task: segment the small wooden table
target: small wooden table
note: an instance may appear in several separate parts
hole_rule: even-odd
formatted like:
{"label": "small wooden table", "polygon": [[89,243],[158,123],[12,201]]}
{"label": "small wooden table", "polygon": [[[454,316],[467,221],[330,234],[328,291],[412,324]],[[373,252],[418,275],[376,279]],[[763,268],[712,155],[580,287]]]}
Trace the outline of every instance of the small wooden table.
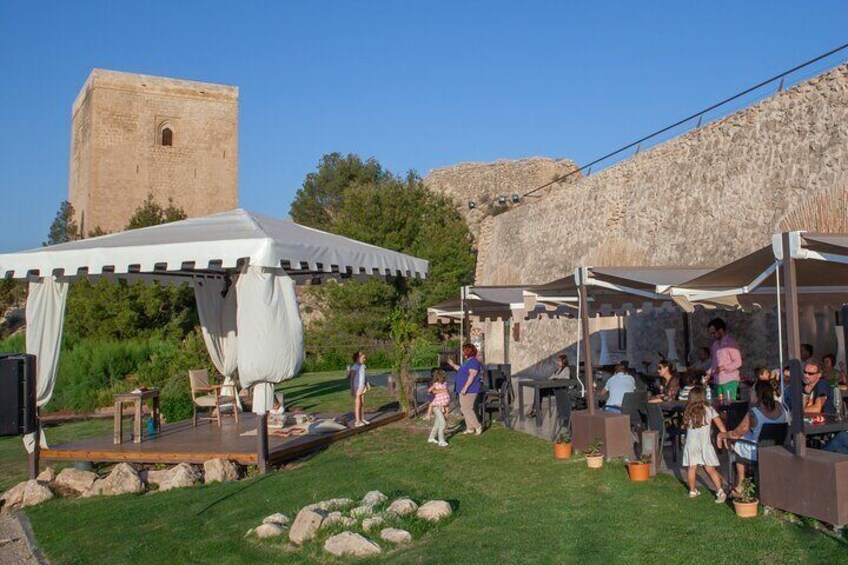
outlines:
{"label": "small wooden table", "polygon": [[572,379],[519,379],[518,384],[519,420],[525,420],[524,405],[524,387],[535,389],[534,399],[535,421],[537,427],[542,427],[541,395],[541,391],[558,389],[563,388],[570,388],[576,386],[576,381]]}
{"label": "small wooden table", "polygon": [[122,443],[122,411],[124,403],[134,403],[134,409],[133,438],[133,443],[142,443],[142,407],[144,402],[148,400],[152,400],[152,416],[154,423],[155,433],[160,433],[160,427],[159,389],[155,388],[137,393],[128,393],[117,395],[115,399],[114,410],[114,419],[113,444],[117,445]]}

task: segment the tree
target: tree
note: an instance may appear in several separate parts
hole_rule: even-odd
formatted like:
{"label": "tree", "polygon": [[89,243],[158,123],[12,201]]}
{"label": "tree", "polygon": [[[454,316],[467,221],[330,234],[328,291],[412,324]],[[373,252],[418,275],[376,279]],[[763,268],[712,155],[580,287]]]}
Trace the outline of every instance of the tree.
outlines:
{"label": "tree", "polygon": [[48,246],[75,240],[81,238],[80,229],[74,218],[75,211],[73,205],[66,200],[61,202],[58,210],[50,227],[47,240],[43,245]]}
{"label": "tree", "polygon": [[129,230],[153,226],[180,220],[186,219],[187,216],[184,210],[175,206],[172,199],[169,199],[167,208],[155,202],[152,194],[148,194],[146,199],[141,206],[138,207],[129,221],[125,229]]}
{"label": "tree", "polygon": [[385,172],[377,161],[372,158],[365,161],[353,153],[343,157],[339,152],[322,156],[317,171],[309,173],[298,191],[291,205],[290,216],[299,224],[327,231],[333,223],[344,204],[344,192],[349,186],[358,185],[378,184],[391,177],[389,173]]}

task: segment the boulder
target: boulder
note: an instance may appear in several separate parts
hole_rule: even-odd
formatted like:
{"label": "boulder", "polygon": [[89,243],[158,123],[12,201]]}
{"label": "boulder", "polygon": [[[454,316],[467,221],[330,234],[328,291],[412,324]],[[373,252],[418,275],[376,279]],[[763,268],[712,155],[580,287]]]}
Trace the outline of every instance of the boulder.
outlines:
{"label": "boulder", "polygon": [[388,497],[379,491],[376,490],[368,492],[363,498],[362,501],[362,505],[369,506],[376,506],[385,502],[388,500]]}
{"label": "boulder", "polygon": [[97,479],[87,490],[79,495],[83,498],[87,498],[95,496],[99,496],[103,494],[103,486],[106,479]]}
{"label": "boulder", "polygon": [[23,497],[28,481],[24,481],[5,491],[0,498],[3,503],[2,506],[6,508],[19,507],[23,501]]}
{"label": "boulder", "polygon": [[204,479],[206,483],[217,482],[228,482],[238,480],[238,469],[234,463],[224,459],[217,458],[208,460],[204,463]]}
{"label": "boulder", "polygon": [[368,532],[375,528],[380,526],[384,523],[384,519],[378,516],[374,516],[376,517],[367,518],[362,521],[362,527],[364,531]]}
{"label": "boulder", "polygon": [[133,466],[127,463],[120,463],[114,467],[110,474],[106,478],[102,480],[101,489],[101,494],[107,496],[140,493],[144,491],[144,485],[138,473]]}
{"label": "boulder", "polygon": [[410,499],[406,498],[404,499],[397,499],[387,508],[386,512],[398,516],[408,516],[414,514],[418,509],[418,505]]}
{"label": "boulder", "polygon": [[23,493],[22,501],[20,505],[23,508],[37,505],[53,498],[54,496],[50,488],[45,485],[40,483],[36,480],[29,480],[26,483]]}
{"label": "boulder", "polygon": [[192,486],[199,478],[199,473],[191,465],[184,463],[180,464],[168,470],[164,478],[159,484],[159,491],[166,491],[171,489]]}
{"label": "boulder", "polygon": [[333,498],[335,499],[330,499],[311,504],[304,507],[305,508],[313,510],[318,510],[326,512],[334,511],[353,504],[354,500],[347,498]]}
{"label": "boulder", "polygon": [[374,513],[373,507],[369,506],[359,506],[352,509],[350,512],[351,517],[356,518],[363,518],[372,516]]}
{"label": "boulder", "polygon": [[380,535],[381,539],[396,544],[407,543],[412,540],[411,534],[405,530],[394,528],[385,528],[381,530]]}
{"label": "boulder", "polygon": [[357,520],[351,517],[342,517],[341,522],[342,526],[346,528],[352,528],[356,526],[357,524]]}
{"label": "boulder", "polygon": [[267,523],[269,524],[263,524],[256,528],[253,532],[258,538],[262,538],[275,537],[281,535],[285,531],[285,527],[276,524]]}
{"label": "boulder", "polygon": [[324,518],[323,511],[306,508],[302,508],[298,513],[291,527],[289,536],[291,541],[299,545],[314,538],[320,527]]}
{"label": "boulder", "polygon": [[49,483],[55,480],[57,475],[53,467],[48,467],[40,473],[36,478],[36,480],[42,483]]}
{"label": "boulder", "polygon": [[168,475],[169,471],[167,468],[162,470],[148,470],[141,473],[140,475],[143,480],[149,484],[161,485],[161,483],[165,481]]}
{"label": "boulder", "polygon": [[57,486],[65,488],[75,492],[81,494],[89,490],[96,480],[98,480],[98,475],[94,472],[75,469],[70,467],[62,470],[57,476],[54,482]]}
{"label": "boulder", "polygon": [[331,512],[326,516],[322,522],[321,527],[322,529],[331,527],[336,524],[341,523],[344,517],[341,512],[335,511],[336,512]]}
{"label": "boulder", "polygon": [[276,524],[282,526],[289,525],[290,520],[287,516],[281,513],[275,513],[270,515],[263,519],[263,524]]}
{"label": "boulder", "polygon": [[377,544],[358,534],[352,532],[346,531],[328,538],[324,545],[324,550],[335,556],[343,556],[366,557],[377,555],[381,553],[381,549]]}
{"label": "boulder", "polygon": [[452,515],[452,509],[449,503],[445,501],[438,500],[434,501],[429,501],[424,504],[418,509],[417,516],[418,518],[432,522],[436,522]]}

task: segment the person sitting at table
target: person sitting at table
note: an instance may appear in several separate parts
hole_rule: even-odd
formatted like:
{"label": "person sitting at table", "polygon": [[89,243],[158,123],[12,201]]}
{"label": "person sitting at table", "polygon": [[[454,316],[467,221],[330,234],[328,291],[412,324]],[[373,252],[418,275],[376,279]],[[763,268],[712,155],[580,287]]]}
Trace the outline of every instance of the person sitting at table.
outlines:
{"label": "person sitting at table", "polygon": [[[833,389],[822,377],[821,363],[813,359],[809,359],[804,365],[803,372],[803,384],[802,397],[804,414],[835,414],[832,396]],[[792,411],[792,386],[788,385],[785,391],[783,401],[788,409]]]}
{"label": "person sitting at table", "polygon": [[[768,424],[788,423],[787,415],[781,404],[775,400],[774,389],[770,382],[757,380],[754,387],[757,402],[747,413],[741,422],[734,430],[727,432],[720,432],[717,437],[718,446],[729,448],[732,441],[732,449],[742,460],[736,462],[737,480],[732,492],[733,496],[740,496],[742,482],[750,463],[757,461],[758,456],[756,443],[759,438],[763,425]],[[736,442],[742,438],[746,442]]]}
{"label": "person sitting at table", "polygon": [[677,374],[674,365],[670,362],[666,360],[659,362],[657,371],[660,378],[660,393],[651,399],[654,402],[666,402],[678,400],[679,393],[681,388],[680,380]]}
{"label": "person sitting at table", "polygon": [[761,381],[770,383],[774,390],[776,397],[779,390],[779,382],[774,378],[775,376],[769,368],[765,366],[757,366],[754,371],[755,379],[750,388],[749,393],[749,403],[754,404],[757,399],[755,389],[756,383]]}
{"label": "person sitting at table", "polygon": [[679,376],[681,387],[678,396],[678,400],[684,401],[688,401],[691,390],[697,385],[700,380],[698,376],[691,371],[688,371]]}
{"label": "person sitting at table", "polygon": [[618,363],[615,367],[615,374],[608,379],[605,384],[603,390],[598,393],[602,398],[606,397],[606,404],[604,410],[608,412],[621,413],[621,409],[624,396],[627,393],[635,391],[635,379],[628,371],[626,366],[622,363]]}
{"label": "person sitting at table", "polygon": [[836,386],[845,383],[845,373],[836,367],[836,359],[835,355],[828,353],[822,357],[822,365],[823,378],[832,386]]}
{"label": "person sitting at table", "polygon": [[[567,356],[564,354],[559,354],[555,360],[556,368],[552,375],[548,376],[549,380],[572,380]],[[542,400],[546,397],[553,396],[553,389],[544,390],[536,389],[535,388],[534,395],[540,395],[538,401],[540,406]],[[532,418],[536,416],[535,409],[531,408],[528,413],[528,417]],[[534,406],[538,403],[534,397]]]}
{"label": "person sitting at table", "polygon": [[848,455],[848,430],[837,433],[822,449],[826,451]]}

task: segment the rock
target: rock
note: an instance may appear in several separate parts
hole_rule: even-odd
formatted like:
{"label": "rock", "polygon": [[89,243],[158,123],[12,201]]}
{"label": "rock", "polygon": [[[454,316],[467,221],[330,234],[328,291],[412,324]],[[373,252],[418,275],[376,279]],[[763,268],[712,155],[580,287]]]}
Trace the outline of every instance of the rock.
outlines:
{"label": "rock", "polygon": [[49,483],[55,480],[57,475],[53,467],[48,467],[36,477],[36,480],[42,483]]}
{"label": "rock", "polygon": [[324,550],[335,556],[346,556],[365,557],[377,555],[381,553],[381,549],[378,545],[359,534],[346,531],[328,538],[324,545]]}
{"label": "rock", "polygon": [[204,479],[206,483],[217,482],[226,482],[238,480],[238,470],[235,464],[227,460],[218,458],[219,459],[211,459],[204,462]]}
{"label": "rock", "polygon": [[327,515],[322,522],[321,527],[322,529],[331,527],[336,524],[341,523],[344,517],[341,512],[335,511],[337,512],[332,512]]}
{"label": "rock", "polygon": [[169,472],[168,468],[163,470],[148,470],[141,473],[140,475],[143,480],[149,484],[161,485],[161,483],[165,481]]}
{"label": "rock", "polygon": [[103,486],[106,479],[97,479],[91,486],[91,487],[80,495],[83,498],[87,498],[95,496],[99,496],[103,494]]}
{"label": "rock", "polygon": [[417,516],[418,518],[432,522],[436,522],[452,515],[452,509],[449,503],[445,501],[438,500],[434,501],[429,501],[424,504],[418,509]]}
{"label": "rock", "polygon": [[359,506],[352,509],[350,512],[351,517],[356,518],[363,518],[372,516],[374,513],[373,507],[369,506]]}
{"label": "rock", "polygon": [[386,512],[397,516],[407,516],[415,513],[418,509],[418,505],[410,499],[406,498],[404,499],[397,499],[389,506]]}
{"label": "rock", "polygon": [[279,536],[285,531],[284,527],[277,524],[267,523],[269,524],[263,524],[256,528],[252,533],[259,538],[265,538]]}
{"label": "rock", "polygon": [[312,510],[319,510],[329,512],[337,510],[346,506],[352,505],[354,501],[348,498],[333,498],[335,499],[330,499],[311,504],[303,507]]}
{"label": "rock", "polygon": [[140,493],[144,491],[144,484],[134,467],[127,463],[120,463],[114,467],[110,474],[106,478],[102,480],[101,489],[101,494],[107,496]]}
{"label": "rock", "polygon": [[64,468],[57,476],[54,482],[56,485],[73,491],[81,494],[89,490],[96,480],[98,480],[98,476],[95,472],[79,470],[74,468]]}
{"label": "rock", "polygon": [[388,497],[379,491],[376,490],[368,492],[363,498],[362,501],[362,505],[369,506],[376,506],[385,502],[388,500]]}
{"label": "rock", "polygon": [[346,528],[352,528],[356,526],[357,524],[357,520],[351,517],[342,517],[341,522],[342,526]]}
{"label": "rock", "polygon": [[407,543],[412,540],[411,534],[405,530],[394,528],[384,528],[380,533],[381,539],[396,544]]}
{"label": "rock", "polygon": [[279,525],[284,526],[289,524],[290,520],[287,516],[281,513],[275,513],[270,515],[263,519],[263,524],[275,524]]}
{"label": "rock", "polygon": [[18,484],[4,492],[0,499],[3,503],[2,507],[8,508],[20,506],[23,500],[23,495],[27,485],[28,481],[25,481]]}
{"label": "rock", "polygon": [[320,527],[324,518],[323,511],[306,508],[302,508],[298,513],[290,529],[290,540],[299,545],[314,538]]}
{"label": "rock", "polygon": [[180,464],[168,470],[164,478],[159,484],[159,491],[166,491],[175,488],[188,487],[193,485],[199,478],[199,473],[191,465],[184,463]]}
{"label": "rock", "polygon": [[29,480],[26,483],[23,493],[22,501],[20,505],[23,508],[37,505],[53,498],[54,496],[50,488],[45,485],[40,483],[36,480]]}
{"label": "rock", "polygon": [[362,527],[364,531],[368,532],[375,528],[381,526],[384,522],[384,518],[377,516],[376,517],[366,518],[362,523]]}

